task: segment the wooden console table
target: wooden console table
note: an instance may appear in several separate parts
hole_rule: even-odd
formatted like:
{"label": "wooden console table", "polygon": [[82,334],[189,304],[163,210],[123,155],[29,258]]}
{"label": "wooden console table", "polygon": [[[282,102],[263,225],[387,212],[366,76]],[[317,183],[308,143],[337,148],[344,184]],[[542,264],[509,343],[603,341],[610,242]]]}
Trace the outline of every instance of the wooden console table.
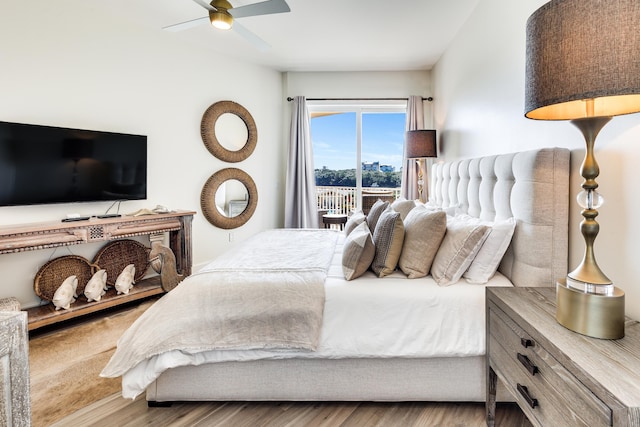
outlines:
{"label": "wooden console table", "polygon": [[[191,224],[195,211],[176,211],[164,214],[148,215],[136,217],[128,216],[101,219],[93,218],[84,221],[35,223],[0,227],[0,254],[12,253],[104,241],[104,242],[136,236],[147,235],[154,236],[169,232],[169,246],[175,256],[177,273],[185,277],[191,274],[192,262]],[[55,310],[53,303],[28,309],[28,329],[31,330],[132,301],[163,293],[160,277],[155,276],[143,280],[136,284],[128,295],[116,295],[115,289],[110,289],[99,302],[88,302],[78,299],[69,310]]]}

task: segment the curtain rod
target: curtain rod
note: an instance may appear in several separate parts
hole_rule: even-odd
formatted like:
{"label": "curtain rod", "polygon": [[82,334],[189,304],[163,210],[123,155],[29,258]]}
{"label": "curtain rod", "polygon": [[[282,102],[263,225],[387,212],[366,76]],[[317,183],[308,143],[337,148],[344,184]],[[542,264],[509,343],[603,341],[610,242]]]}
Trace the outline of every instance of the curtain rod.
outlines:
{"label": "curtain rod", "polygon": [[[306,101],[399,101],[403,100],[407,101],[409,98],[307,98]],[[422,101],[429,101],[429,102],[433,101],[433,97],[422,97]],[[295,98],[287,97],[287,101],[291,102]]]}

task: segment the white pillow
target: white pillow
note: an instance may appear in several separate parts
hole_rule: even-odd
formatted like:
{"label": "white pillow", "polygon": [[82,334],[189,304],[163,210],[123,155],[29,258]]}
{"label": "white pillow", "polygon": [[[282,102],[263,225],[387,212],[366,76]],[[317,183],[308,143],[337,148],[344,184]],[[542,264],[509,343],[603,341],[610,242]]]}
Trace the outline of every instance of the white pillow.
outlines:
{"label": "white pillow", "polygon": [[472,262],[490,231],[490,227],[485,225],[466,223],[462,221],[451,220],[453,217],[447,217],[447,230],[431,267],[431,275],[439,286],[448,286],[457,282],[462,276]]}
{"label": "white pillow", "polygon": [[491,231],[468,269],[463,275],[467,282],[482,284],[487,283],[494,275],[511,241],[515,229],[516,223],[516,219],[512,217],[505,220],[498,221],[491,223],[481,221],[477,222],[491,227]]}
{"label": "white pillow", "polygon": [[397,212],[401,213],[401,219],[404,221],[408,214],[412,209],[416,207],[416,203],[412,200],[408,200],[402,197],[400,197],[391,204],[391,208]]}

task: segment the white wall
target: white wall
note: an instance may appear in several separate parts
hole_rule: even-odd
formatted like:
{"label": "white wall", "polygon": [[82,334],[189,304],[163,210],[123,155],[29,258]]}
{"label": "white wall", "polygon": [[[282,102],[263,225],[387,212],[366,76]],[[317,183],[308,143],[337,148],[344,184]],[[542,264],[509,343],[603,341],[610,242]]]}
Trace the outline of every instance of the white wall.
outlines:
{"label": "white wall", "polygon": [[[304,96],[308,98],[354,98],[358,99],[377,98],[406,98],[412,95],[427,97],[432,96],[431,71],[398,71],[396,72],[289,72],[283,74],[284,97]],[[432,119],[431,102],[425,102],[425,125],[430,126]],[[285,108],[286,126],[289,124],[290,108]]]}
{"label": "white wall", "polygon": [[[524,117],[525,23],[531,13],[547,1],[541,0],[504,1],[500,0],[481,0],[477,8],[433,71],[434,101],[436,128],[440,130],[440,152],[446,160],[462,157],[472,157],[552,146],[566,147],[572,150],[570,241],[570,270],[576,267],[581,260],[584,249],[584,241],[579,231],[580,209],[575,201],[582,179],[579,174],[579,166],[584,155],[584,141],[579,131],[568,122],[531,121]],[[634,172],[640,160],[640,114],[614,118],[601,132],[596,143],[596,155],[601,171],[598,182],[606,203],[599,211],[600,233],[595,243],[595,253],[600,267],[626,294],[626,312],[630,316],[640,320],[640,265],[637,261],[638,242],[640,242],[640,223],[634,220],[640,209],[640,199],[635,197],[637,178]]]}
{"label": "white wall", "polygon": [[370,98],[407,97],[411,95],[431,96],[431,76],[429,71],[402,71],[398,72],[291,72],[285,73],[285,82],[284,87],[286,96],[305,96],[309,98]]}
{"label": "white wall", "polygon": [[[122,203],[121,212],[127,213],[161,204],[171,208],[197,211],[194,221],[194,265],[203,263],[247,237],[265,229],[282,225],[282,173],[285,145],[282,134],[282,78],[279,72],[242,63],[195,48],[178,44],[175,35],[126,20],[98,14],[84,1],[51,2],[10,0],[3,2],[0,18],[0,120],[148,135],[148,200]],[[210,225],[201,214],[199,198],[202,186],[213,173],[226,167],[240,167],[252,176],[258,188],[259,202],[254,216],[242,227],[232,231],[234,242],[229,243],[229,232]],[[220,100],[233,100],[247,108],[257,123],[258,143],[252,157],[240,163],[227,164],[214,158],[203,145],[200,134],[200,120],[207,107]],[[39,267],[50,258],[73,253],[91,258],[101,245],[94,244],[0,256],[0,297],[16,296],[25,307],[38,303],[33,290],[33,279]],[[0,225],[5,226],[20,223],[58,220],[71,212],[89,215],[104,213],[110,203],[86,203],[42,206],[0,208]]]}

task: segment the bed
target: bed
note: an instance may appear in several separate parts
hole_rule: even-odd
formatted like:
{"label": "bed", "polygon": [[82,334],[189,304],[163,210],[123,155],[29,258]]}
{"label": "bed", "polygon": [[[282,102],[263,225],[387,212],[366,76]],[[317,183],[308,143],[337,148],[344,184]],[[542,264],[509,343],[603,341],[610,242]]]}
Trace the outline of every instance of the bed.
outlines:
{"label": "bed", "polygon": [[[569,150],[547,147],[537,150],[436,164],[432,170],[429,205],[420,208],[447,212],[447,229],[441,245],[452,232],[453,217],[474,221],[475,229],[492,229],[483,225],[512,221],[514,226],[497,271],[486,284],[463,278],[447,284],[438,269],[444,262],[434,260],[427,277],[408,278],[404,268],[386,272],[384,278],[369,270],[352,280],[345,280],[343,249],[352,242],[341,232],[326,230],[269,230],[217,259],[156,302],[119,340],[117,351],[101,375],[123,377],[123,397],[133,398],[144,391],[150,404],[175,401],[234,400],[485,401],[485,376],[484,295],[486,286],[552,286],[556,278],[566,275],[568,254]],[[255,321],[259,313],[276,305],[288,306],[286,325],[275,328],[286,331],[286,338],[269,335],[254,345],[245,335],[259,338],[272,320]],[[247,306],[247,294],[261,295],[248,317],[220,320],[225,309],[206,310],[220,299],[234,301],[232,307]],[[223,283],[224,297],[193,296],[197,289],[210,289],[213,283]],[[184,319],[198,306],[204,306],[203,326]],[[258,294],[262,281],[283,287],[282,293]],[[243,333],[225,330],[229,323],[240,324]],[[245,288],[244,294],[228,296],[236,287]],[[474,247],[486,245],[491,231],[485,231],[483,241]],[[405,217],[406,239],[409,234],[409,217]],[[217,331],[214,344],[209,342],[211,331]],[[498,389],[498,399],[509,396]],[[289,244],[276,244],[279,238]]]}

